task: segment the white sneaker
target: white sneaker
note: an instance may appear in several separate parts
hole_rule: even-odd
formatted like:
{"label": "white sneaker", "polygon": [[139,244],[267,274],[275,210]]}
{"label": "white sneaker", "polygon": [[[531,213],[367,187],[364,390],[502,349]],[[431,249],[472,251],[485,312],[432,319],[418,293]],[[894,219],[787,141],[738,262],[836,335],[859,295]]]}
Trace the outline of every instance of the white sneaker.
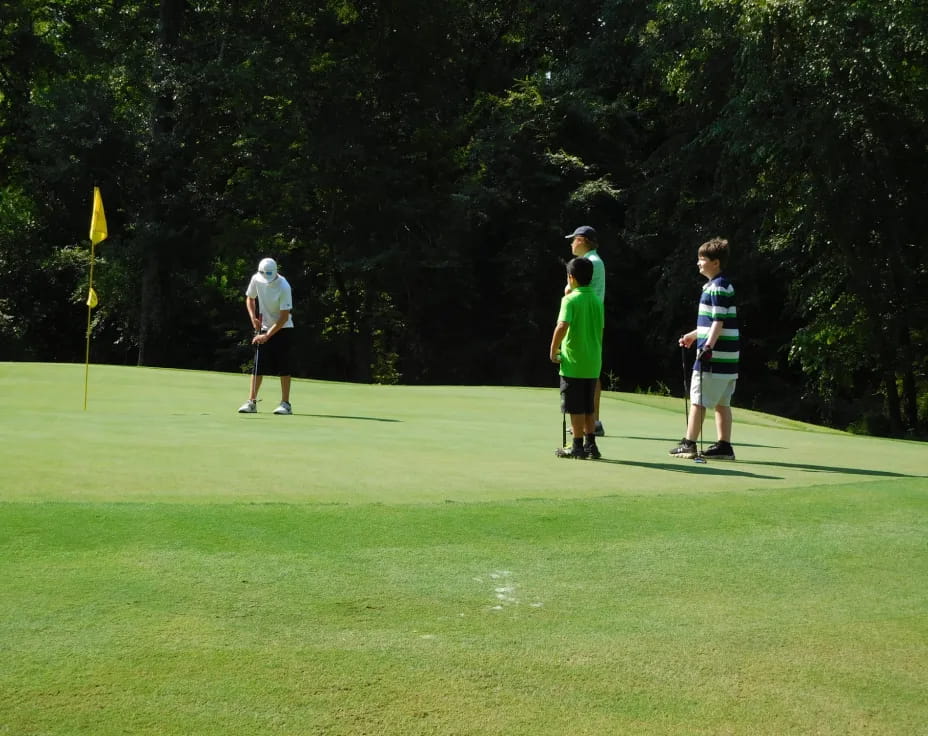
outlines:
{"label": "white sneaker", "polygon": [[292,413],[290,402],[282,401],[278,407],[273,411],[274,414],[281,415],[291,415]]}
{"label": "white sneaker", "polygon": [[238,413],[257,413],[256,401],[249,399],[238,409]]}

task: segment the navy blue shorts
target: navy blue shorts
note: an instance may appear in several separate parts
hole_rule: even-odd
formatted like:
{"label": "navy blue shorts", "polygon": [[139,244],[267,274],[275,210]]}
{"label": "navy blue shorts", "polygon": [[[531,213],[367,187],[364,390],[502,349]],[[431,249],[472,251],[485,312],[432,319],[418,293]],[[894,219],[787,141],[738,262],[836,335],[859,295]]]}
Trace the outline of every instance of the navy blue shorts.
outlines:
{"label": "navy blue shorts", "polygon": [[291,363],[290,358],[293,328],[284,328],[273,335],[267,343],[258,346],[257,357],[257,374],[265,376],[291,376]]}
{"label": "navy blue shorts", "polygon": [[575,378],[560,376],[561,410],[569,414],[594,414],[594,400],[597,378]]}

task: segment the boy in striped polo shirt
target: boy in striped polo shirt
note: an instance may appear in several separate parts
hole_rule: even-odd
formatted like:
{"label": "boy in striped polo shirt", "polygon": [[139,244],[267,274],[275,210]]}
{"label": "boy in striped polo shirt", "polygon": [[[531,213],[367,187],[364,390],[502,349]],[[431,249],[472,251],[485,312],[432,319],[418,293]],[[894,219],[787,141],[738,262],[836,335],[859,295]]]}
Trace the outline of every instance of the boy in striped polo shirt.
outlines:
{"label": "boy in striped polo shirt", "polygon": [[686,348],[697,345],[697,359],[694,364],[690,392],[691,405],[686,434],[677,447],[671,449],[669,455],[690,459],[697,455],[696,443],[705,417],[706,407],[714,407],[717,439],[703,454],[706,458],[734,460],[735,454],[731,444],[732,414],[730,403],[738,376],[740,340],[734,287],[723,271],[729,257],[729,245],[726,239],[714,238],[700,245],[697,264],[699,271],[707,280],[700,299],[696,328],[679,338],[678,344]]}

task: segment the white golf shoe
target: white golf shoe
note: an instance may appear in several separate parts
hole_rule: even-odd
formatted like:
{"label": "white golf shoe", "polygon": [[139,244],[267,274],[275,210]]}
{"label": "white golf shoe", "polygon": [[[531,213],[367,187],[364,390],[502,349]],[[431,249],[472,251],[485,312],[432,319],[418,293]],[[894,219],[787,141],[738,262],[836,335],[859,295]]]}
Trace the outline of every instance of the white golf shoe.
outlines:
{"label": "white golf shoe", "polygon": [[274,414],[281,415],[291,415],[292,411],[290,403],[283,400],[278,407],[273,411]]}
{"label": "white golf shoe", "polygon": [[238,413],[257,413],[256,401],[249,399],[238,409]]}

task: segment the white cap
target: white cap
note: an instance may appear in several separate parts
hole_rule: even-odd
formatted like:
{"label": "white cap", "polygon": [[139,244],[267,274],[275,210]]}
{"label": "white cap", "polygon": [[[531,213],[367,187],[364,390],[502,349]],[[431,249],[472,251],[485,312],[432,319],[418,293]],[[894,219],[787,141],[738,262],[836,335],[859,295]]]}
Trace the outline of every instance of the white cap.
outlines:
{"label": "white cap", "polygon": [[277,264],[272,258],[263,258],[259,264],[256,276],[258,280],[264,283],[269,283],[277,278]]}

